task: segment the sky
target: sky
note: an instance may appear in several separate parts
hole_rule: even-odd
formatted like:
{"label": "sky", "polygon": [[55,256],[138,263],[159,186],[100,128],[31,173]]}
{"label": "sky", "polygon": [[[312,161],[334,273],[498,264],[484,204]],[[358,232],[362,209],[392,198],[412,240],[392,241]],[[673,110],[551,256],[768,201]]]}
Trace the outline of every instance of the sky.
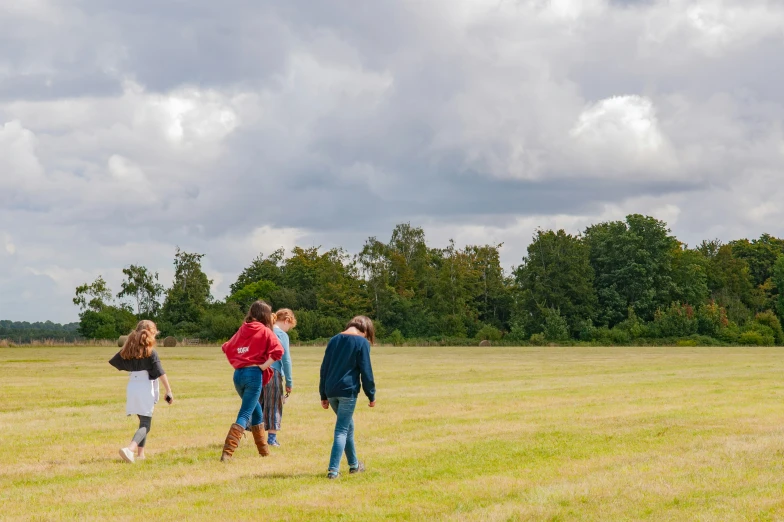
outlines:
{"label": "sky", "polygon": [[75,321],[79,312],[71,301],[76,286],[102,275],[117,293],[123,267],[139,263],[159,272],[165,285],[172,281],[174,248],[202,253],[215,298],[223,298],[241,270],[259,253],[300,246],[344,247],[354,254],[371,235],[387,241],[395,224],[407,221],[424,228],[431,246],[501,243],[504,266],[518,265],[537,226],[578,233],[591,224],[641,212],[665,221],[682,242],[784,234],[784,2],[757,0],[449,0],[302,1],[214,0],[109,2],[96,0],[0,0],[0,271],[0,319]]}

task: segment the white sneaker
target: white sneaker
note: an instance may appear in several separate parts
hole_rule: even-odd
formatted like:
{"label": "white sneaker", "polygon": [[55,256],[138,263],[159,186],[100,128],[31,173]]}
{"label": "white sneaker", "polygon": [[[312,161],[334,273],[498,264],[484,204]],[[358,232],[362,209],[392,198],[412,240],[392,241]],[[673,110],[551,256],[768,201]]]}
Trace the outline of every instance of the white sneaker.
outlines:
{"label": "white sneaker", "polygon": [[127,448],[120,448],[119,453],[123,460],[124,460],[129,463],[134,463],[135,461],[134,453],[132,452]]}

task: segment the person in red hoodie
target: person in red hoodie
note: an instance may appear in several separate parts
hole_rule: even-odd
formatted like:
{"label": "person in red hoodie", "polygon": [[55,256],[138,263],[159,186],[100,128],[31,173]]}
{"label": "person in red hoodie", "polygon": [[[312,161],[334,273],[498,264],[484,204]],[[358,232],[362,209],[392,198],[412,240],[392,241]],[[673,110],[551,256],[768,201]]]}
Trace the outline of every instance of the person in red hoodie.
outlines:
{"label": "person in red hoodie", "polygon": [[243,400],[236,421],[231,427],[225,441],[221,461],[229,460],[238,446],[240,439],[249,423],[260,456],[269,456],[269,449],[263,423],[262,412],[259,399],[262,388],[273,377],[272,363],[281,359],[284,351],[272,328],[274,321],[271,307],[263,301],[256,301],[251,306],[244,323],[231,339],[223,344],[222,348],[229,362],[235,369],[233,380],[236,391]]}

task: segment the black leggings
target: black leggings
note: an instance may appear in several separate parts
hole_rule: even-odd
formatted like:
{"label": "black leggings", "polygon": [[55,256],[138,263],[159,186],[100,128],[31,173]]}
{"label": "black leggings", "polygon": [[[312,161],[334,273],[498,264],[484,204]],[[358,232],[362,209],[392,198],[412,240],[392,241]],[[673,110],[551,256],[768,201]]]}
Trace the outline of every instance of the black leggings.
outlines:
{"label": "black leggings", "polygon": [[151,426],[151,422],[152,418],[148,416],[138,415],[139,419],[139,427],[132,439],[140,448],[145,446],[147,434],[150,432]]}

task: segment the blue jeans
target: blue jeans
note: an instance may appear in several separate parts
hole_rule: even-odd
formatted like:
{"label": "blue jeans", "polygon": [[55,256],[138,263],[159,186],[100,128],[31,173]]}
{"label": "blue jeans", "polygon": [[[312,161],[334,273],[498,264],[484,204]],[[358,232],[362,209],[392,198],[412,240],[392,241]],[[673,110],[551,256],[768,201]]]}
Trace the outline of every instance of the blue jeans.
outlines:
{"label": "blue jeans", "polygon": [[354,431],[353,414],[356,406],[357,398],[329,398],[328,400],[330,405],[337,416],[334,434],[334,440],[330,458],[329,471],[339,471],[341,457],[344,451],[350,468],[355,468],[358,464],[354,441]]}
{"label": "blue jeans", "polygon": [[262,388],[262,370],[257,366],[239,368],[235,370],[233,379],[235,388],[242,399],[241,407],[237,417],[236,423],[244,428],[248,427],[248,420],[252,426],[262,424],[262,410],[259,401]]}

